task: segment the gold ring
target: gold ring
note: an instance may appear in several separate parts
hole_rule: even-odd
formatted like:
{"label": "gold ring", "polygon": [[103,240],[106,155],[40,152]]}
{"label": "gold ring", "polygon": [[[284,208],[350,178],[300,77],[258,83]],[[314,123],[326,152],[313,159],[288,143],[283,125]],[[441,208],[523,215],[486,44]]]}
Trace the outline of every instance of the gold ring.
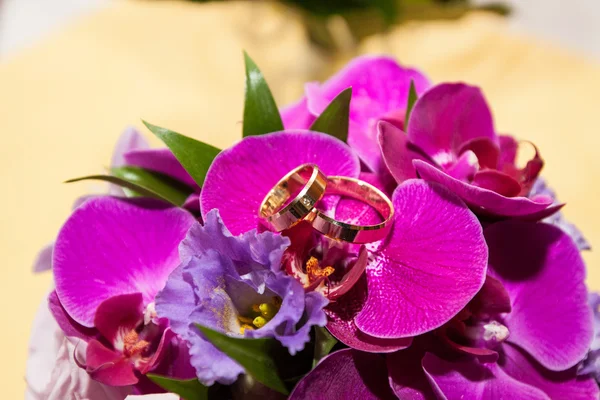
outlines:
{"label": "gold ring", "polygon": [[[261,203],[258,214],[262,218],[269,222],[276,232],[280,232],[293,226],[309,215],[314,208],[315,204],[323,197],[327,183],[327,179],[315,164],[304,164],[291,171],[282,178],[265,197]],[[299,192],[292,201],[288,202],[292,195],[299,191]]]}
{"label": "gold ring", "polygon": [[315,208],[311,214],[307,219],[317,231],[332,239],[361,244],[375,242],[385,238],[393,225],[394,213],[394,207],[387,195],[369,183],[353,178],[337,176],[332,176],[327,178],[327,188],[326,195],[338,195],[350,197],[363,202],[372,207],[383,217],[384,221],[374,225],[368,225],[362,226],[338,221],[326,215],[319,210]]}

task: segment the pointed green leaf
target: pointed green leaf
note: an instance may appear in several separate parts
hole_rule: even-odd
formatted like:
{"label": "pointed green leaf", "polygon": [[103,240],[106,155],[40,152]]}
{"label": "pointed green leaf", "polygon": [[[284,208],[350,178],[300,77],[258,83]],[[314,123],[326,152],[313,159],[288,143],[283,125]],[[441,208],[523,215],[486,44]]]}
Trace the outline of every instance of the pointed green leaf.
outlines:
{"label": "pointed green leaf", "polygon": [[201,384],[197,379],[184,380],[180,380],[148,373],[146,376],[152,381],[167,391],[175,394],[186,400],[208,400],[208,392],[209,388]]}
{"label": "pointed green leaf", "polygon": [[246,77],[245,86],[245,101],[243,119],[243,136],[260,135],[283,130],[283,124],[275,101],[262,73],[252,59],[244,51]]}
{"label": "pointed green leaf", "polygon": [[152,192],[173,204],[179,206],[183,205],[188,196],[194,191],[184,184],[166,175],[136,167],[130,166],[123,167],[115,168],[111,169],[112,174],[117,177],[135,184]]}
{"label": "pointed green leaf", "polygon": [[337,343],[337,341],[329,332],[326,328],[317,326],[315,329],[315,346],[313,360],[313,369],[321,359],[327,355]]}
{"label": "pointed green leaf", "polygon": [[184,168],[199,186],[202,186],[207,172],[212,162],[220,150],[210,145],[185,136],[173,131],[153,125],[142,120],[148,129],[166,144]]}
{"label": "pointed green leaf", "polygon": [[335,97],[323,112],[313,123],[310,128],[310,130],[325,133],[335,137],[347,143],[349,121],[350,103],[352,95],[352,88],[347,88]]}
{"label": "pointed green leaf", "polygon": [[404,130],[407,131],[408,127],[408,125],[411,113],[415,103],[418,98],[418,97],[415,86],[413,80],[411,80],[407,104],[406,113],[404,125]]}
{"label": "pointed green leaf", "polygon": [[278,374],[278,368],[272,355],[273,350],[279,346],[278,342],[273,339],[256,339],[234,338],[200,325],[196,323],[197,328],[202,332],[206,339],[210,341],[213,345],[240,364],[246,371],[250,375],[259,382],[272,389],[284,394],[288,394],[288,390]]}
{"label": "pointed green leaf", "polygon": [[123,188],[131,191],[134,196],[139,196],[160,199],[166,201],[170,201],[156,193],[137,184],[115,176],[109,175],[92,175],[88,176],[71,179],[64,182],[66,183],[70,183],[82,181],[87,180],[98,180],[108,182],[119,186]]}

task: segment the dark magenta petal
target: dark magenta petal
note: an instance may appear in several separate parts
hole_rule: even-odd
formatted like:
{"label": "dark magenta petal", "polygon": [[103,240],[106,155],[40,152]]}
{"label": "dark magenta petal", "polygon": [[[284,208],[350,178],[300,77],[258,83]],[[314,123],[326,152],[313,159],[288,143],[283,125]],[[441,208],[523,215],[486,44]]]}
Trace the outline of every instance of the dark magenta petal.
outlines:
{"label": "dark magenta petal", "polygon": [[489,169],[480,171],[475,174],[471,183],[472,185],[492,191],[506,197],[513,197],[518,196],[521,191],[521,185],[511,177],[499,171]]}
{"label": "dark magenta petal", "polygon": [[450,400],[462,400],[466,399],[475,400],[508,399],[531,400],[551,400],[547,395],[539,389],[517,380],[508,375],[496,364],[480,364],[475,359],[464,361],[448,362],[428,352],[423,359],[423,367],[438,398]]}
{"label": "dark magenta petal", "polygon": [[111,197],[98,197],[89,200],[76,209],[61,229],[55,244],[53,266],[57,293],[63,307],[76,322],[92,328],[97,307],[105,300],[113,296],[139,292],[143,294],[145,305],[153,301],[155,295],[164,285],[170,273],[179,263],[178,246],[189,228],[195,221],[193,216],[183,209],[172,207],[162,202],[146,199],[128,200]]}
{"label": "dark magenta petal", "polygon": [[101,383],[112,386],[123,386],[134,385],[139,381],[134,372],[133,365],[120,354],[108,349],[96,339],[89,342],[86,353],[86,360],[88,372],[93,379]]}
{"label": "dark magenta petal", "polygon": [[473,178],[479,169],[479,164],[476,156],[474,152],[470,151],[463,152],[452,165],[449,165],[445,170],[446,173],[456,179],[462,181],[470,182]]}
{"label": "dark magenta petal", "polygon": [[496,169],[498,165],[500,154],[500,150],[497,144],[492,140],[486,137],[470,139],[462,145],[459,153],[471,150],[476,156],[480,167],[483,168]]}
{"label": "dark magenta petal", "polygon": [[515,165],[518,148],[518,143],[512,136],[504,135],[498,135],[500,152],[498,163],[498,169],[503,170],[503,166],[506,165],[510,166]]}
{"label": "dark magenta petal", "polygon": [[87,342],[97,335],[98,331],[93,328],[89,328],[75,322],[67,313],[61,304],[55,291],[52,291],[49,296],[48,300],[48,304],[50,311],[60,328],[67,337],[74,337],[82,339]]}
{"label": "dark magenta petal", "polygon": [[370,336],[360,331],[356,326],[354,319],[363,307],[367,294],[366,280],[364,276],[352,287],[352,289],[337,301],[329,304],[325,311],[328,317],[328,322],[327,327],[331,334],[344,344],[355,349],[367,352],[384,353],[393,352],[410,346],[413,338],[387,339],[383,339]]}
{"label": "dark magenta petal", "polygon": [[193,188],[197,188],[197,184],[168,148],[162,148],[158,149],[145,149],[129,151],[124,156],[127,165],[135,166],[164,174],[173,178]]}
{"label": "dark magenta petal", "polygon": [[282,108],[280,111],[281,116],[285,129],[309,129],[312,124],[316,119],[316,116],[310,113],[307,107],[307,101],[304,97],[297,102]]}
{"label": "dark magenta petal", "polygon": [[476,138],[486,138],[496,144],[497,140],[493,125],[492,116],[487,104],[479,88],[460,83],[447,84],[438,85],[430,89],[418,99],[414,106],[407,131],[409,141],[417,146],[432,158],[435,162],[444,167],[455,160],[464,144]]}
{"label": "dark magenta petal", "polygon": [[458,180],[452,177],[438,169],[420,160],[414,160],[413,163],[420,177],[428,181],[440,183],[457,195],[478,213],[494,216],[503,217],[521,217],[539,213],[545,210],[552,204],[552,200],[546,197],[538,198],[515,197],[509,198],[487,189],[481,188]]}
{"label": "dark magenta petal", "polygon": [[412,163],[413,158],[429,162],[427,158],[413,145],[409,142],[405,132],[391,124],[386,122],[381,122],[378,124],[379,134],[378,138],[381,153],[386,166],[398,184],[408,179],[417,177],[415,169]]}
{"label": "dark magenta petal", "polygon": [[449,320],[468,303],[483,285],[487,264],[487,249],[479,222],[475,216],[461,200],[442,186],[418,180],[407,180],[394,191],[395,220],[393,229],[383,246],[374,252],[366,271],[368,280],[368,299],[355,321],[360,330],[372,336],[387,338],[411,337],[427,332],[440,326]]}
{"label": "dark magenta petal", "polygon": [[511,312],[511,300],[508,293],[500,281],[492,276],[488,275],[482,288],[469,305],[469,309],[474,313],[486,315],[491,315]]}
{"label": "dark magenta petal", "polygon": [[365,246],[361,246],[358,256],[356,260],[337,285],[330,289],[327,293],[327,298],[331,301],[335,301],[348,292],[358,281],[364,274],[367,265],[369,253]]}
{"label": "dark magenta petal", "polygon": [[122,339],[123,335],[135,329],[143,319],[144,306],[143,305],[143,297],[141,293],[133,293],[122,295],[114,296],[102,302],[98,307],[94,320],[94,325],[105,339],[114,345],[116,341]]}
{"label": "dark magenta petal", "polygon": [[504,359],[502,365],[504,371],[518,381],[525,383],[540,389],[553,399],[585,400],[590,399],[597,399],[599,395],[598,384],[590,377],[577,376],[577,367],[562,371],[557,372],[548,370],[542,366],[531,357],[518,348],[509,344],[503,345],[504,355]]}
{"label": "dark magenta petal", "polygon": [[338,400],[356,399],[365,400],[379,400],[396,399],[387,382],[387,372],[384,358],[380,355],[361,352],[351,349],[344,349],[331,354],[324,359],[298,383],[288,400],[311,400],[315,399]]}
{"label": "dark magenta petal", "polygon": [[[416,70],[400,66],[394,59],[383,56],[364,56],[355,59],[344,68],[322,85],[314,84],[306,85],[306,95],[308,102],[308,109],[315,115],[319,115],[334,98],[343,90],[352,87],[352,98],[350,108],[350,121],[348,142],[370,169],[375,172],[379,171],[382,164],[381,156],[377,142],[377,122],[388,117],[392,113],[402,111],[403,115],[406,108],[411,79],[414,83],[417,93],[421,93],[430,85],[426,77]],[[394,120],[398,119],[396,115]]]}
{"label": "dark magenta petal", "polygon": [[247,137],[232,147],[221,152],[215,159],[208,172],[201,195],[201,206],[203,218],[211,209],[218,209],[225,224],[234,236],[262,226],[258,212],[261,201],[283,176],[293,169],[304,163],[314,163],[327,175],[337,175],[358,177],[360,166],[357,156],[346,144],[328,135],[315,132],[294,130],[275,133],[259,136]]}
{"label": "dark magenta petal", "polygon": [[390,386],[398,398],[404,400],[436,400],[437,398],[433,391],[422,367],[422,359],[425,353],[417,346],[412,346],[411,348],[386,355]]}
{"label": "dark magenta petal", "polygon": [[506,221],[491,225],[484,232],[490,250],[489,261],[489,274],[501,282],[512,299],[512,311],[504,319],[510,333],[508,340],[524,349],[549,370],[563,370],[574,366],[585,356],[593,336],[592,312],[587,303],[587,292],[585,284],[585,266],[576,246],[570,237],[555,226],[542,223],[533,223],[514,221]]}

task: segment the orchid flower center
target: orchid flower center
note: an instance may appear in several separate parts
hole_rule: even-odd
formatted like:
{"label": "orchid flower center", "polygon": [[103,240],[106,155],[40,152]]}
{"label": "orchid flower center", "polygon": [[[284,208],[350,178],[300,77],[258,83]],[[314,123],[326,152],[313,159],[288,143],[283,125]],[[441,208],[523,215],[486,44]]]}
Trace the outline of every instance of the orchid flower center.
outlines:
{"label": "orchid flower center", "polygon": [[491,349],[496,347],[509,337],[509,331],[507,327],[501,323],[495,320],[485,321],[478,322],[474,325],[466,327],[465,331],[465,335],[468,339],[472,340],[477,347],[483,347]]}
{"label": "orchid flower center", "polygon": [[147,340],[140,340],[138,333],[134,330],[132,330],[123,336],[123,354],[128,358],[140,356],[149,348],[150,344]]}
{"label": "orchid flower center", "polygon": [[282,298],[275,296],[268,302],[253,304],[249,316],[238,315],[238,320],[240,323],[240,334],[244,334],[245,330],[250,329],[250,330],[263,328],[262,327],[272,320],[279,310],[282,303]]}
{"label": "orchid flower center", "polygon": [[312,283],[316,281],[320,281],[327,278],[336,271],[335,270],[334,267],[330,266],[322,267],[319,262],[317,258],[312,255],[306,263],[306,272],[309,278],[309,282]]}

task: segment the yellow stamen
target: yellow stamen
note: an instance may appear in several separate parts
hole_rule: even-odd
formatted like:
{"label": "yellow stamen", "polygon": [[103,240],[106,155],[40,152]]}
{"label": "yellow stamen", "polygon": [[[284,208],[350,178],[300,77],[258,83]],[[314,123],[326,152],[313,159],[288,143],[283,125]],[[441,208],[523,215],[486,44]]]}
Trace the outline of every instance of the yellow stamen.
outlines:
{"label": "yellow stamen", "polygon": [[255,327],[260,329],[261,328],[268,322],[264,317],[260,316],[258,316],[253,320],[253,324]]}
{"label": "yellow stamen", "polygon": [[306,264],[306,270],[310,280],[314,280],[314,278],[328,277],[336,271],[332,266],[321,267],[318,260],[314,257],[310,257]]}
{"label": "yellow stamen", "polygon": [[268,303],[263,303],[259,305],[259,309],[261,314],[265,319],[270,320],[273,318],[278,311],[278,307]]}
{"label": "yellow stamen", "polygon": [[254,327],[248,324],[244,324],[240,326],[240,334],[244,334],[246,330],[254,330]]}

